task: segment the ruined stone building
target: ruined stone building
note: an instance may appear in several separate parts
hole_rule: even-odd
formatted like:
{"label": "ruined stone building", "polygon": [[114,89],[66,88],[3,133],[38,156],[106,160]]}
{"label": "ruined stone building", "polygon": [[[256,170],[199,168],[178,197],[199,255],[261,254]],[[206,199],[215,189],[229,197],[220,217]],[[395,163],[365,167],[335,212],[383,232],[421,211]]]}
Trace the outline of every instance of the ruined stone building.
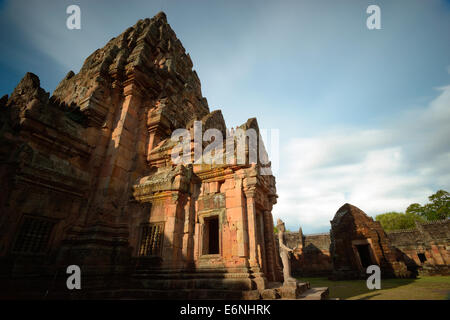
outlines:
{"label": "ruined stone building", "polygon": [[[200,82],[189,56],[167,22],[165,14],[161,13],[151,19],[141,20],[89,56],[78,73],[69,72],[56,88],[51,96],[41,88],[39,78],[33,74],[27,73],[9,97],[5,95],[0,102],[0,179],[3,190],[0,196],[0,296],[5,297],[64,297],[69,295],[82,297],[203,298],[258,298],[270,282],[282,281],[281,268],[274,243],[272,208],[277,198],[274,176],[260,173],[262,163],[176,165],[171,160],[171,151],[176,145],[170,136],[178,127],[192,130],[194,121],[201,121],[203,131],[212,127],[227,136],[229,132],[219,109],[211,112],[206,99],[202,96]],[[71,264],[81,266],[83,290],[68,291],[66,287],[66,267]],[[239,128],[259,130],[256,119],[250,119]]]}
{"label": "ruined stone building", "polygon": [[416,223],[416,229],[385,232],[379,222],[375,221],[358,208],[349,204],[344,204],[336,213],[331,223],[331,232],[314,235],[303,235],[302,231],[290,233],[287,237],[289,241],[289,247],[296,248],[292,263],[292,267],[295,273],[302,276],[327,276],[334,279],[367,278],[366,267],[373,264],[379,265],[383,277],[409,277],[417,275],[449,275],[450,257],[450,220],[421,223]]}
{"label": "ruined stone building", "polygon": [[411,230],[401,230],[391,231],[387,233],[393,247],[395,248],[398,259],[403,260],[412,272],[425,275],[450,275],[450,219],[445,220],[435,221],[430,222],[420,223],[416,221],[416,228]]}
{"label": "ruined stone building", "polygon": [[402,261],[398,261],[394,250],[391,245],[389,240],[380,223],[367,216],[363,211],[356,207],[349,204],[344,204],[337,212],[331,222],[330,243],[330,252],[333,268],[332,277],[337,279],[356,278],[367,278],[366,268],[371,265],[376,265],[380,266],[382,276],[387,277],[408,277],[406,265]]}
{"label": "ruined stone building", "polygon": [[287,235],[290,247],[295,248],[292,261],[291,259],[292,268],[298,276],[328,276],[332,268],[330,256],[330,240],[329,233],[312,234],[308,235],[304,235],[300,227],[299,232],[292,232]]}

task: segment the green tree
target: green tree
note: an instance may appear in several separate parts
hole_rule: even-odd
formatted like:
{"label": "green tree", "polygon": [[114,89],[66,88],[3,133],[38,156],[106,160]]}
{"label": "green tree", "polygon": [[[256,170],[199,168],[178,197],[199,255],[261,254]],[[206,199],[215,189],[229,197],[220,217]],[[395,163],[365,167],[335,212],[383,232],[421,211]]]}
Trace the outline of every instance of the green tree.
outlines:
{"label": "green tree", "polygon": [[411,213],[419,215],[425,218],[430,221],[440,220],[450,218],[450,195],[447,191],[439,190],[428,198],[430,202],[423,206],[417,203],[412,204],[406,209],[406,213]]}
{"label": "green tree", "polygon": [[439,190],[434,194],[429,197],[430,203],[424,206],[424,215],[427,219],[431,221],[436,220],[440,220],[450,218],[450,193],[443,190]]}
{"label": "green tree", "polygon": [[409,212],[410,213],[390,212],[380,214],[375,217],[376,221],[379,221],[383,228],[383,229],[387,231],[403,229],[415,229],[415,221],[422,222],[426,220],[421,216],[415,213]]}
{"label": "green tree", "polygon": [[424,216],[424,207],[417,203],[410,204],[407,208],[405,213],[409,213],[418,215],[423,216]]}
{"label": "green tree", "polygon": [[[277,234],[279,230],[278,229],[275,225],[274,227],[274,233]],[[287,233],[291,232],[288,228],[287,230],[286,228],[285,233]]]}

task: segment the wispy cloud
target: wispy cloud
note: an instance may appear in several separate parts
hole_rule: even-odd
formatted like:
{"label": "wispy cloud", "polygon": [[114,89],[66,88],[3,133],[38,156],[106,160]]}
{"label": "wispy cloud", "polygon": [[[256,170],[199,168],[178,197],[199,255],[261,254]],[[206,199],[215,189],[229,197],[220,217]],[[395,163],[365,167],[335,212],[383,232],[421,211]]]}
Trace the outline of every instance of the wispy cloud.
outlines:
{"label": "wispy cloud", "polygon": [[450,145],[447,140],[450,135],[450,86],[439,88],[439,95],[424,108],[409,111],[402,117],[395,120],[378,130],[354,130],[341,128],[320,136],[309,138],[293,138],[285,146],[282,155],[285,168],[277,181],[279,200],[274,210],[276,217],[284,217],[291,230],[301,226],[309,232],[324,231],[328,230],[330,221],[339,207],[346,202],[356,205],[369,214],[373,215],[393,210],[402,211],[413,202],[426,202],[428,196],[439,188],[450,189]]}

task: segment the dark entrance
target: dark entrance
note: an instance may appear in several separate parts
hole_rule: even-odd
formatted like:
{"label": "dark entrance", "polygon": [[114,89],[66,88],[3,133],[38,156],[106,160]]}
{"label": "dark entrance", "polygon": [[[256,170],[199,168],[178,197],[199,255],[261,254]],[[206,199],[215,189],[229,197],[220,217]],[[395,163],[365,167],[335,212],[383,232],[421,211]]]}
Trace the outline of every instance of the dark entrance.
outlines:
{"label": "dark entrance", "polygon": [[362,245],[356,245],[356,247],[358,251],[361,263],[364,269],[373,264],[371,257],[370,252],[369,244],[366,244]]}
{"label": "dark entrance", "polygon": [[421,263],[423,263],[427,261],[426,257],[424,253],[419,253],[417,254],[419,259]]}
{"label": "dark entrance", "polygon": [[208,237],[208,247],[207,254],[219,254],[219,223],[218,216],[217,216],[206,219],[205,220]]}

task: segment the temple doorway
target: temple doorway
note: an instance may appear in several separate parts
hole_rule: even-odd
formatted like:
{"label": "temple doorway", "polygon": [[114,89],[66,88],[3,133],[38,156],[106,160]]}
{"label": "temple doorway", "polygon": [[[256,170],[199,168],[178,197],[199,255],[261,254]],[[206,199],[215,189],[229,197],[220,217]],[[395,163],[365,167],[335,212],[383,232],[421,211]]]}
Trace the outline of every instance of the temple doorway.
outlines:
{"label": "temple doorway", "polygon": [[214,217],[205,218],[206,239],[205,240],[206,247],[205,254],[219,254],[219,221],[218,216],[212,216]]}
{"label": "temple doorway", "polygon": [[356,245],[362,267],[365,269],[369,266],[373,264],[374,264],[371,257],[370,246],[369,244],[364,244],[360,245]]}

